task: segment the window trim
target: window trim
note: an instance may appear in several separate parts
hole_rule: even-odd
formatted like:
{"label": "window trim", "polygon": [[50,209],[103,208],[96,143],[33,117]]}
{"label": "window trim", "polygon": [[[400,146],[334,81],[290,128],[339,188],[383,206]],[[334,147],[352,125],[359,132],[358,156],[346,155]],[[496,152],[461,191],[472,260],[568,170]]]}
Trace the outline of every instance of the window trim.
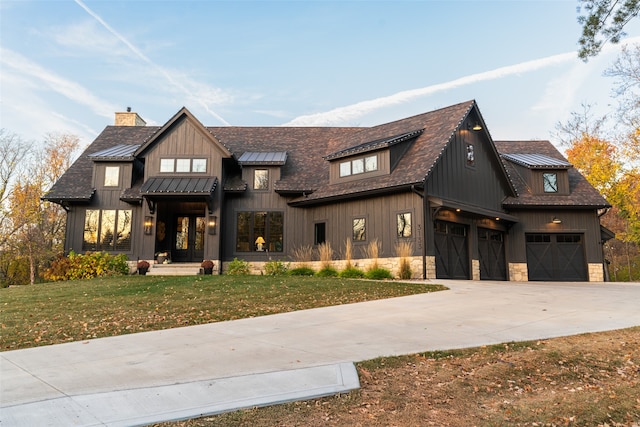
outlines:
{"label": "window trim", "polygon": [[[367,242],[367,229],[368,215],[361,215],[352,217],[351,238],[353,242],[358,243],[362,243]],[[362,238],[356,238],[356,221],[363,220],[363,225]]]}
{"label": "window trim", "polygon": [[[358,175],[363,175],[379,171],[380,170],[379,165],[380,160],[378,153],[371,154],[357,157],[347,160],[343,161],[339,163],[339,178],[345,178]],[[375,157],[375,169],[368,169],[368,164],[367,160],[371,159]],[[354,173],[354,165],[357,161],[357,163],[362,163],[362,170]],[[346,166],[348,166],[349,172],[346,171]]]}
{"label": "window trim", "polygon": [[[555,194],[559,192],[559,183],[558,176],[557,172],[543,172],[542,175],[542,188],[544,193],[547,194]],[[548,182],[552,189],[553,188],[552,184],[548,179],[553,176],[554,180],[555,188],[552,190],[548,191],[547,188],[547,184]]]}
{"label": "window trim", "polygon": [[[269,169],[261,168],[256,168],[253,172],[253,190],[260,191],[268,191],[270,188],[270,173]],[[265,182],[260,182],[265,185],[258,188],[257,184],[259,183],[258,178],[258,172],[265,172],[266,178]]]}
{"label": "window trim", "polygon": [[[281,210],[235,210],[234,253],[243,254],[258,254],[274,252],[280,254],[284,254],[285,226],[285,212]],[[240,214],[250,214],[248,226],[248,242],[242,242],[248,244],[249,250],[247,251],[239,249],[239,226],[238,219]],[[255,232],[255,220],[256,214],[265,213],[265,235],[261,236],[265,241],[264,245],[267,247],[262,251],[258,251],[256,240],[258,236]],[[272,234],[271,225],[272,227],[271,216],[274,214],[279,214],[281,218],[281,231],[280,240],[276,240],[272,239]],[[268,249],[272,245],[276,247],[279,241],[280,249],[276,250]]]}
{"label": "window trim", "polygon": [[[413,211],[410,210],[406,211],[400,211],[396,212],[395,218],[396,220],[395,224],[396,234],[396,239],[401,240],[408,240],[414,238],[413,231],[413,220],[414,214],[413,216]],[[398,231],[398,227],[399,219],[400,215],[409,215],[409,235],[400,235]]]}
{"label": "window trim", "polygon": [[[208,157],[164,157],[160,159],[159,172],[162,174],[169,174],[173,173],[182,174],[202,174],[207,172],[208,161]],[[204,170],[195,171],[195,160],[204,161]],[[184,164],[184,161],[188,161],[188,170],[178,170],[178,165],[181,160]],[[163,164],[167,166],[166,170],[163,170]]]}
{"label": "window trim", "polygon": [[[83,226],[82,241],[82,251],[102,251],[118,253],[132,253],[132,248],[134,213],[132,209],[122,209],[115,208],[111,209],[86,209]],[[104,246],[102,242],[103,234],[104,216],[104,212],[115,212],[113,219],[113,226],[115,235],[112,240],[109,246]],[[87,242],[85,238],[87,231],[87,224],[88,212],[97,212],[96,226],[95,233],[95,242]],[[128,248],[119,248],[117,236],[121,230],[127,230],[128,227]],[[127,215],[126,212],[128,212],[129,223],[123,229],[119,227],[122,225],[122,215]]]}
{"label": "window trim", "polygon": [[[105,166],[104,175],[103,186],[111,188],[120,187],[120,166]],[[114,184],[108,184],[107,182],[108,172],[111,171],[115,171],[116,174],[115,179],[116,183]]]}

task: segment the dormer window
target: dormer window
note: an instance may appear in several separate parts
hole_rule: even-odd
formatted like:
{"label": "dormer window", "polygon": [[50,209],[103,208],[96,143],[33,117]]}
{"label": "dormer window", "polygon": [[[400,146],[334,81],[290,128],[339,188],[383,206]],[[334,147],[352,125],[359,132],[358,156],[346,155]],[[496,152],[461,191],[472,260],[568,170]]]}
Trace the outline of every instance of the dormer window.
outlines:
{"label": "dormer window", "polygon": [[119,187],[119,176],[120,166],[108,166],[105,168],[104,185],[106,187]]}
{"label": "dormer window", "polygon": [[269,190],[269,171],[265,169],[256,169],[254,172],[254,190]]}
{"label": "dormer window", "polygon": [[371,156],[362,157],[340,163],[340,177],[342,177],[376,171],[378,170],[378,159],[377,155],[369,155]]}
{"label": "dormer window", "polygon": [[557,174],[555,173],[544,173],[542,174],[543,180],[543,188],[545,193],[557,193],[558,191],[558,187]]}

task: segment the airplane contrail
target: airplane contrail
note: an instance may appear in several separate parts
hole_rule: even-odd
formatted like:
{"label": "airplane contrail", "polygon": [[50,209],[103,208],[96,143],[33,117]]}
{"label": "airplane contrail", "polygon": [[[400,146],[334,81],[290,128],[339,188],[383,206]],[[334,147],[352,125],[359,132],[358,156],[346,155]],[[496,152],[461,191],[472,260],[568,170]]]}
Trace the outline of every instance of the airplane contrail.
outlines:
{"label": "airplane contrail", "polygon": [[[336,125],[355,120],[377,109],[410,101],[416,98],[421,97],[483,81],[493,80],[513,75],[524,73],[572,61],[579,62],[576,52],[568,52],[551,56],[528,61],[462,77],[451,81],[421,88],[403,91],[387,96],[360,102],[350,105],[336,108],[326,112],[304,115],[297,117],[281,126],[327,126]],[[624,40],[625,43],[634,43],[640,41],[640,36]],[[616,47],[608,44],[602,51],[611,51]]]}
{"label": "airplane contrail", "polygon": [[102,25],[106,29],[123,43],[137,56],[155,69],[161,74],[174,86],[183,92],[191,99],[193,99],[197,102],[209,113],[226,126],[231,126],[228,122],[218,114],[210,109],[208,105],[197,96],[195,95],[179,81],[174,78],[162,67],[155,63],[141,51],[117,31],[113,28],[98,15],[94,12],[80,0],[75,0],[75,2]]}

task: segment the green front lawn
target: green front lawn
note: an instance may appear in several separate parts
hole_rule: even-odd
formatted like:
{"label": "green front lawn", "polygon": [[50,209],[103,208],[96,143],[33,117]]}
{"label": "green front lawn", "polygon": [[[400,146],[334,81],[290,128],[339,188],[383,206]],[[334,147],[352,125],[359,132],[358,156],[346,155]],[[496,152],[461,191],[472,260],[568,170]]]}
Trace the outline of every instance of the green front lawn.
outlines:
{"label": "green front lawn", "polygon": [[328,278],[276,276],[214,276],[173,277],[165,276],[131,276],[60,282],[0,289],[0,350],[4,351],[95,338],[259,316],[327,306],[344,304],[444,290],[444,286],[427,284]]}

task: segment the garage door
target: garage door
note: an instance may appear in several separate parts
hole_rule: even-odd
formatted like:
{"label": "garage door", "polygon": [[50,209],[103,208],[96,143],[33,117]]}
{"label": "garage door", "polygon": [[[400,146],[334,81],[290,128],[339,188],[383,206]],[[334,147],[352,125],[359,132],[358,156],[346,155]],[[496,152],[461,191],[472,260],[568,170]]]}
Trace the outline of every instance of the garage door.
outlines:
{"label": "garage door", "polygon": [[435,228],[436,271],[436,278],[447,279],[469,279],[469,264],[467,234],[467,227],[464,225],[441,221],[435,221]]}
{"label": "garage door", "polygon": [[534,233],[526,235],[526,246],[529,281],[586,281],[588,276],[584,253],[583,234],[553,234]]}
{"label": "garage door", "polygon": [[481,228],[478,228],[478,243],[480,270],[480,280],[506,280],[506,268],[504,242],[504,234],[500,231]]}

